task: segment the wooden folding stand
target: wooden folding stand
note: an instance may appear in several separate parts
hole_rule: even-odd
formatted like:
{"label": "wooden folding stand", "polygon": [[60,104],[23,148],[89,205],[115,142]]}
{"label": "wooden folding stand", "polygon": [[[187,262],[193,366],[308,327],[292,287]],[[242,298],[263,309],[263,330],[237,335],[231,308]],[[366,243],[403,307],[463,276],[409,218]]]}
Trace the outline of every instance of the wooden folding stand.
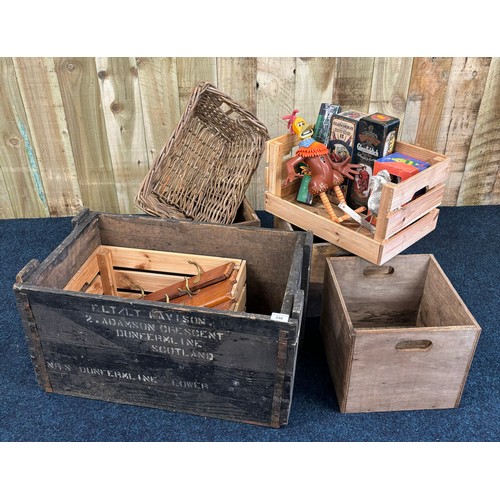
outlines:
{"label": "wooden folding stand", "polygon": [[156,251],[99,245],[83,265],[66,285],[64,290],[79,291],[94,294],[133,298],[151,301],[161,301],[194,306],[237,311],[244,311],[246,300],[246,262],[242,260],[189,254]]}

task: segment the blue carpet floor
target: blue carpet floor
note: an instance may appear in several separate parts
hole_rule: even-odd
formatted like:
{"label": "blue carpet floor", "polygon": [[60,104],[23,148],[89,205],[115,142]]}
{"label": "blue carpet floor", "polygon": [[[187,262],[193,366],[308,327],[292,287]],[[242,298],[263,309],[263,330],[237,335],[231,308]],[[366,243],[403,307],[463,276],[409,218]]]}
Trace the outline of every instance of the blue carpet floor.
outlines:
{"label": "blue carpet floor", "polygon": [[[317,318],[308,318],[306,332],[299,351],[293,401],[289,424],[279,430],[165,411],[44,393],[36,383],[12,289],[16,274],[31,259],[43,260],[71,231],[70,218],[7,220],[0,220],[1,259],[0,286],[0,437],[0,441],[72,441],[161,441],[165,442],[182,441],[282,441],[377,442],[384,441],[413,442],[430,442],[499,441],[499,357],[500,347],[498,325],[500,269],[498,261],[500,206],[442,208],[437,229],[404,253],[433,253],[436,258],[482,328],[481,336],[459,408],[448,410],[431,410],[362,414],[340,414],[319,336]],[[259,211],[263,226],[271,226],[273,216]]]}

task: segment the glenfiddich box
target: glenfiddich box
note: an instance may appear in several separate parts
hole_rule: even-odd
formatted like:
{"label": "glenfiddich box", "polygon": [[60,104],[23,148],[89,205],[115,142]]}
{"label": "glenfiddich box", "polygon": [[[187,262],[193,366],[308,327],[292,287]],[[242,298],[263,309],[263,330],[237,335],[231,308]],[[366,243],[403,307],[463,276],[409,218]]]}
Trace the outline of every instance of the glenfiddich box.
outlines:
{"label": "glenfiddich box", "polygon": [[359,165],[358,174],[354,176],[354,180],[349,182],[347,201],[351,207],[356,208],[360,206],[366,206],[370,192],[369,183],[370,179],[373,174],[374,161],[393,152],[395,147],[400,123],[400,119],[380,113],[374,113],[359,120],[356,139],[354,162]]}

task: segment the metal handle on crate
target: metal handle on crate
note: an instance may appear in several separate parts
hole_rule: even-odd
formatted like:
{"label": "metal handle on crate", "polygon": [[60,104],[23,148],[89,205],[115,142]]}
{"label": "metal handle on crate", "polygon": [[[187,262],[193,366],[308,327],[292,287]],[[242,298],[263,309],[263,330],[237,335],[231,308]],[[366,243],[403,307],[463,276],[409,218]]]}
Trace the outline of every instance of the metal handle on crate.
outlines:
{"label": "metal handle on crate", "polygon": [[395,347],[399,352],[425,352],[431,350],[433,343],[429,340],[404,340],[397,343]]}

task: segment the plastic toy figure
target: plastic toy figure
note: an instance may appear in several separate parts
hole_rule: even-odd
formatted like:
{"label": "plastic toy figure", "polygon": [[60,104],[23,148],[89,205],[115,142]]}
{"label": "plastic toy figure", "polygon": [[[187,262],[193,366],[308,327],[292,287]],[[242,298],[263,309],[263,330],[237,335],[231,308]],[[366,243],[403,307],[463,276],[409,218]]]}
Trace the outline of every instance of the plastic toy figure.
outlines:
{"label": "plastic toy figure", "polygon": [[[349,212],[353,212],[347,205],[343,194],[339,186],[343,183],[345,177],[352,179],[358,167],[349,163],[350,157],[339,163],[335,162],[330,158],[328,148],[324,144],[317,142],[313,139],[313,125],[307,124],[303,118],[297,116],[298,110],[294,110],[292,114],[284,117],[288,125],[291,134],[295,133],[300,140],[299,147],[294,157],[287,161],[286,165],[287,171],[287,176],[282,185],[287,185],[295,179],[304,175],[296,172],[295,168],[301,163],[305,163],[310,171],[311,179],[308,186],[309,191],[313,196],[318,194],[331,220],[339,223],[353,216]],[[326,193],[333,188],[339,202],[339,208],[345,211],[346,215],[338,217],[335,213]],[[362,212],[366,207],[360,207],[356,212]]]}

